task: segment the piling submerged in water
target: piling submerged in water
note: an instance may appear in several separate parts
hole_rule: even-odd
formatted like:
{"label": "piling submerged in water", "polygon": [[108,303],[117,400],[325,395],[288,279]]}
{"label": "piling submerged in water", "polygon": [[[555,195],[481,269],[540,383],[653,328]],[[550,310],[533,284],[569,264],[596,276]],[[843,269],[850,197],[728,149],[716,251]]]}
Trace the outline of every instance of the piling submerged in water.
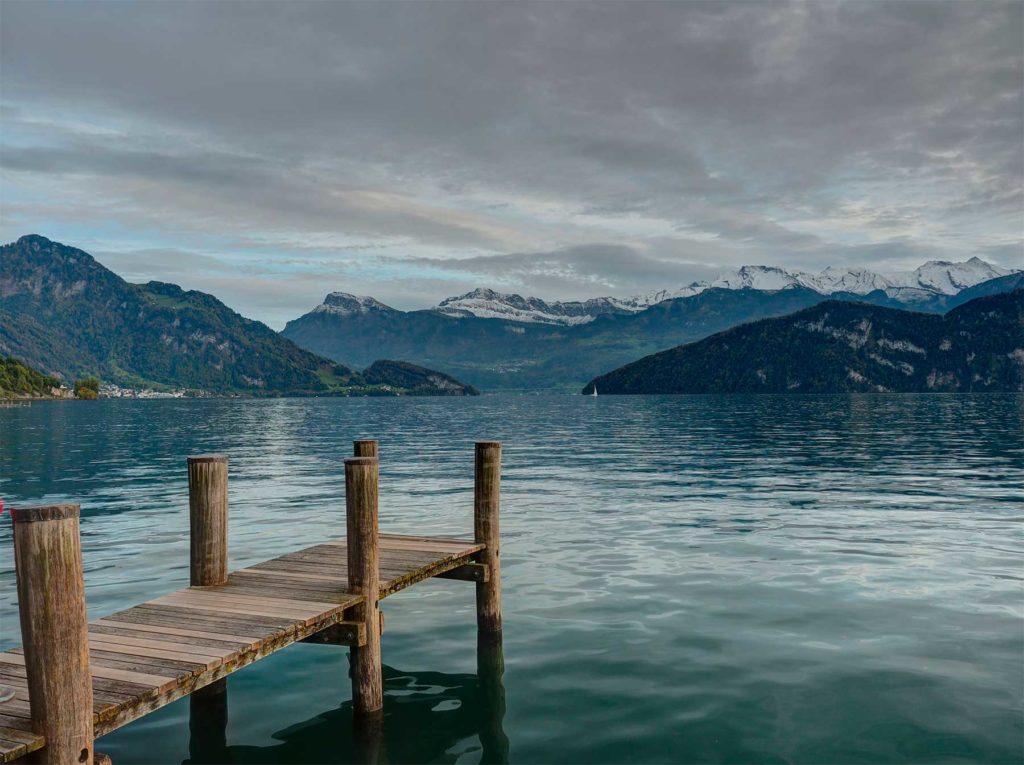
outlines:
{"label": "piling submerged in water", "polygon": [[475,444],[474,540],[380,534],[378,526],[379,453],[377,441],[355,441],[353,457],[345,460],[346,536],[230,573],[227,568],[228,458],[222,454],[188,457],[190,521],[190,587],[87,623],[77,504],[12,508],[17,582],[24,648],[0,653],[0,685],[12,686],[15,697],[0,703],[0,761],[8,762],[26,755],[41,763],[94,763],[104,758],[93,751],[93,740],[190,693],[194,715],[226,724],[226,675],[299,641],[349,646],[356,740],[371,760],[382,729],[383,689],[380,637],[384,626],[379,600],[433,576],[476,583],[479,661],[486,662],[489,676],[502,666],[499,510],[501,443],[490,441]]}

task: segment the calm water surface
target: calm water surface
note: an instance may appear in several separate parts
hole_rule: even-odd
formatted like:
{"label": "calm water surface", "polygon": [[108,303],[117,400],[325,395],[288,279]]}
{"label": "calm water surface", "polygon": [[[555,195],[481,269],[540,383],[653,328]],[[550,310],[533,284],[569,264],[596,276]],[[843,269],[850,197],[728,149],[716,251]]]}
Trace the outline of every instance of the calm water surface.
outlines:
{"label": "calm water surface", "polygon": [[[0,411],[0,492],[9,502],[80,501],[90,616],[100,616],[188,584],[187,453],[222,451],[231,454],[231,563],[236,568],[344,533],[342,461],[355,437],[379,437],[382,450],[381,526],[396,533],[471,533],[472,441],[492,437],[505,441],[503,528],[505,711],[488,702],[477,674],[473,587],[456,581],[429,581],[386,601],[387,755],[389,762],[473,763],[503,757],[522,763],[716,762],[757,763],[1021,762],[1024,758],[1024,396],[688,397],[483,397],[475,399],[52,402]],[[178,702],[104,738],[98,746],[118,763],[347,761],[352,755],[346,649],[298,644],[230,677],[227,749],[189,740],[189,702]],[[19,644],[9,520],[0,524],[0,644]]]}

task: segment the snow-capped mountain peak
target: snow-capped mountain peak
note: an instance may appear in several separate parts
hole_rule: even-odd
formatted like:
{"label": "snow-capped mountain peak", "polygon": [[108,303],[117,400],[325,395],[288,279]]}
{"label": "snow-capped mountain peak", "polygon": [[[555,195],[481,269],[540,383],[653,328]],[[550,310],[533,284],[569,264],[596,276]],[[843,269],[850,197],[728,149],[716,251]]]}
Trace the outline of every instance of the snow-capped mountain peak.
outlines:
{"label": "snow-capped mountain peak", "polygon": [[[447,316],[503,319],[517,322],[566,325],[585,324],[602,315],[635,313],[667,300],[694,296],[711,289],[772,291],[803,288],[827,295],[840,292],[861,295],[880,290],[896,301],[911,302],[936,295],[953,295],[968,287],[1015,272],[994,266],[976,256],[964,262],[929,261],[911,272],[881,273],[862,268],[829,267],[817,273],[783,269],[777,266],[747,265],[723,273],[709,281],[699,281],[674,289],[663,289],[626,298],[600,297],[582,301],[550,301],[481,287],[461,295],[447,298],[431,310]],[[313,311],[343,316],[380,312],[396,312],[392,308],[370,297],[334,291]]]}
{"label": "snow-capped mountain peak", "polygon": [[368,313],[372,311],[393,312],[394,309],[369,296],[359,296],[343,292],[332,292],[327,295],[323,303],[314,309],[313,313],[328,313],[339,316],[348,316]]}
{"label": "snow-capped mountain peak", "polygon": [[538,298],[498,292],[485,288],[477,288],[465,294],[445,299],[433,310],[451,316],[474,316],[482,318],[497,318],[523,322],[573,325],[590,322],[598,315],[610,313],[627,313],[636,309],[620,307],[613,298],[597,298],[584,301],[548,302]]}
{"label": "snow-capped mountain peak", "polygon": [[911,301],[930,294],[952,295],[967,287],[1014,272],[991,265],[977,257],[961,262],[930,261],[911,272],[883,274],[862,268],[829,267],[817,273],[787,270],[776,266],[748,265],[721,274],[712,281],[698,281],[677,289],[665,289],[626,298],[604,297],[582,301],[548,302],[538,298],[502,293],[486,288],[478,288],[463,295],[444,300],[433,310],[452,316],[475,316],[485,318],[499,318],[522,322],[572,325],[590,322],[599,315],[614,313],[634,313],[666,300],[693,296],[712,288],[735,290],[749,289],[770,291],[804,288],[826,295],[841,292],[862,295],[881,289],[893,299]]}
{"label": "snow-capped mountain peak", "polygon": [[779,290],[801,285],[801,277],[806,276],[801,272],[789,272],[781,268],[773,266],[745,265],[734,271],[721,274],[709,286],[727,289],[742,289]]}
{"label": "snow-capped mountain peak", "polygon": [[1012,273],[1012,271],[993,266],[977,257],[973,257],[966,262],[929,261],[907,275],[897,275],[896,286],[918,288],[950,295],[975,284]]}

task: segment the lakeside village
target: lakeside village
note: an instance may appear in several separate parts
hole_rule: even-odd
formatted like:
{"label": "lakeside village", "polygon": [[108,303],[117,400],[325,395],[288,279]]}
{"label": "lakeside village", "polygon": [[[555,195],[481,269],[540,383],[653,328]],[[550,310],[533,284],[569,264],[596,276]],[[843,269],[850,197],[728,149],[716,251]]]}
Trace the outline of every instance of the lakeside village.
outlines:
{"label": "lakeside village", "polygon": [[69,400],[82,399],[111,398],[151,399],[186,398],[202,397],[205,392],[186,389],[159,390],[127,388],[112,384],[102,384],[94,391],[95,395],[90,395],[81,388],[76,389],[63,384],[49,388],[48,395],[15,395],[6,399],[10,401],[20,401],[27,403],[35,399],[65,399]]}
{"label": "lakeside village", "polygon": [[100,398],[140,398],[149,399],[198,397],[209,396],[208,392],[191,389],[173,389],[131,388],[103,382],[94,375],[75,380],[71,386],[57,376],[42,373],[11,357],[0,356],[0,400],[10,405],[26,405],[35,400],[55,399],[64,400],[94,400]]}

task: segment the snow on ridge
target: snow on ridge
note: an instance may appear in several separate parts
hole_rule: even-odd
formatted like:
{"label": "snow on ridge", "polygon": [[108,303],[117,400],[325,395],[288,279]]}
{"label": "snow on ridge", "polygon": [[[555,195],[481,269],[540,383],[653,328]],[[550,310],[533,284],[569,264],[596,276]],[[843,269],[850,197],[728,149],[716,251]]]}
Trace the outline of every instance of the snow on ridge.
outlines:
{"label": "snow on ridge", "polygon": [[[564,325],[568,326],[589,323],[599,316],[636,313],[667,300],[694,296],[712,288],[736,290],[748,289],[770,291],[804,288],[826,295],[841,292],[863,295],[881,289],[892,299],[908,303],[938,294],[952,295],[968,287],[1016,271],[996,267],[976,257],[963,262],[930,261],[910,272],[884,274],[861,268],[829,267],[817,273],[787,270],[776,266],[748,265],[722,273],[712,281],[698,281],[676,289],[663,289],[625,298],[601,297],[580,301],[551,301],[483,288],[445,299],[431,310],[448,316],[504,319],[517,322]],[[333,291],[314,311],[343,317],[375,311],[391,312],[396,310],[371,297]]]}
{"label": "snow on ridge", "polygon": [[538,298],[497,292],[486,288],[478,288],[463,295],[445,299],[433,310],[452,316],[474,316],[482,318],[497,318],[530,323],[541,323],[571,325],[591,322],[597,315],[608,313],[624,313],[633,311],[618,307],[612,298],[595,298],[584,301],[548,302]]}
{"label": "snow on ridge", "polygon": [[348,316],[368,313],[372,311],[392,311],[396,310],[369,296],[360,296],[342,292],[332,292],[327,295],[323,303],[314,309],[312,313],[327,313],[339,316]]}
{"label": "snow on ridge", "polygon": [[976,257],[964,262],[929,261],[911,272],[884,274],[861,268],[829,267],[818,273],[786,270],[776,266],[748,265],[721,274],[713,280],[695,282],[674,290],[660,290],[627,298],[603,297],[582,301],[548,302],[538,298],[502,293],[486,288],[479,288],[460,296],[446,298],[434,310],[448,315],[506,319],[521,322],[571,325],[587,323],[604,314],[636,313],[663,301],[696,295],[710,288],[738,290],[745,289],[772,291],[805,287],[825,295],[841,292],[863,295],[880,289],[895,300],[909,302],[936,294],[952,295],[970,286],[1015,272],[992,265]]}

